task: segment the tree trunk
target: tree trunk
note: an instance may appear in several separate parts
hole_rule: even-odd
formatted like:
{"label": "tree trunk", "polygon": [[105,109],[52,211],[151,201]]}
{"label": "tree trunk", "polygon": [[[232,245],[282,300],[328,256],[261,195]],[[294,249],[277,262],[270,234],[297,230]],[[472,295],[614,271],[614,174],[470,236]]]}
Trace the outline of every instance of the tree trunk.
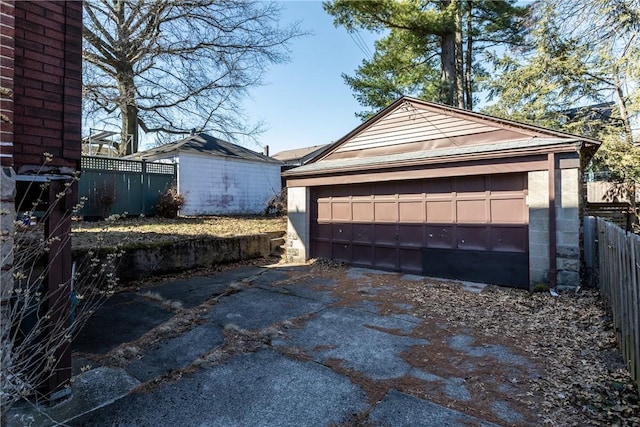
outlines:
{"label": "tree trunk", "polygon": [[[440,101],[445,104],[455,106],[456,60],[456,36],[451,25],[449,28],[445,29],[441,35],[441,68]],[[443,11],[450,7],[452,0],[444,0],[440,3]]]}
{"label": "tree trunk", "polygon": [[137,107],[134,105],[126,105],[123,112],[122,131],[122,141],[125,145],[124,147],[126,155],[132,154],[138,152],[138,122]]}
{"label": "tree trunk", "polygon": [[633,137],[631,129],[631,125],[624,92],[620,80],[617,66],[615,66],[613,72],[615,88],[616,93],[620,112],[620,117],[623,123],[624,130],[625,134],[625,141],[629,143],[629,144],[633,144]]}
{"label": "tree trunk", "polygon": [[454,93],[456,78],[456,66],[455,43],[455,35],[452,31],[451,33],[442,34],[441,51],[441,101],[448,105],[455,105]]}
{"label": "tree trunk", "polygon": [[463,38],[462,29],[462,5],[460,0],[454,0],[455,14],[455,38],[456,60],[455,86],[456,94],[456,103],[458,108],[465,109],[465,83],[464,60]]}
{"label": "tree trunk", "polygon": [[466,30],[467,32],[465,70],[465,86],[466,104],[465,108],[469,110],[473,110],[473,87],[472,80],[473,58],[473,23],[472,18],[473,0],[467,0]]}
{"label": "tree trunk", "polygon": [[138,152],[138,114],[137,107],[135,103],[135,89],[134,76],[132,67],[123,67],[119,74],[123,77],[119,83],[119,92],[120,100],[119,105],[121,116],[121,140],[119,148],[120,155],[128,155]]}

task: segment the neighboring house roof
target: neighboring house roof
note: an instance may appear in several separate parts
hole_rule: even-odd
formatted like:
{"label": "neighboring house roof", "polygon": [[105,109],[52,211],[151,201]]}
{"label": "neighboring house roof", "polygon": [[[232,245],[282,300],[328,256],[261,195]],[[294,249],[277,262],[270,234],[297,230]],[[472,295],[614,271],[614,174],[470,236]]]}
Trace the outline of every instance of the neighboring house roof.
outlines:
{"label": "neighboring house roof", "polygon": [[313,160],[317,156],[321,154],[330,147],[330,144],[325,144],[295,149],[282,151],[272,156],[274,158],[283,162],[287,165],[303,165]]}
{"label": "neighboring house roof", "polygon": [[597,140],[495,117],[408,97],[402,97],[376,115],[330,146],[310,163],[284,173],[285,176],[296,176],[309,174],[335,172],[343,170],[374,169],[441,162],[476,159],[484,157],[502,157],[523,153],[571,150],[579,151],[586,146],[588,154],[593,154],[601,143]]}
{"label": "neighboring house roof", "polygon": [[146,160],[151,160],[169,157],[170,156],[176,156],[180,153],[191,153],[209,155],[247,161],[262,162],[278,164],[282,162],[246,148],[214,137],[204,133],[191,135],[178,141],[133,154],[126,157],[131,159]]}

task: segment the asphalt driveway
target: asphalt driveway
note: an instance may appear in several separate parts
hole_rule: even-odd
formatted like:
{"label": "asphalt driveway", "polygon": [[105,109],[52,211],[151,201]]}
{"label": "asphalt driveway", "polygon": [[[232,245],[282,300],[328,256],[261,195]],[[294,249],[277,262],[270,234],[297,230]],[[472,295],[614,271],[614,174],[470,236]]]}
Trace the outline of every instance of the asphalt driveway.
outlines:
{"label": "asphalt driveway", "polygon": [[[101,308],[74,343],[73,398],[38,414],[24,407],[17,407],[9,425],[23,425],[24,420],[33,420],[33,425],[113,426],[409,426],[537,425],[541,422],[521,398],[527,394],[526,378],[537,375],[538,369],[516,346],[479,338],[474,331],[451,326],[446,320],[417,315],[415,308],[422,303],[406,297],[403,292],[409,286],[434,286],[435,280],[422,277],[319,264],[301,266],[243,267],[211,275],[174,280],[150,288],[116,295]],[[480,292],[482,286],[461,283],[459,292]]]}

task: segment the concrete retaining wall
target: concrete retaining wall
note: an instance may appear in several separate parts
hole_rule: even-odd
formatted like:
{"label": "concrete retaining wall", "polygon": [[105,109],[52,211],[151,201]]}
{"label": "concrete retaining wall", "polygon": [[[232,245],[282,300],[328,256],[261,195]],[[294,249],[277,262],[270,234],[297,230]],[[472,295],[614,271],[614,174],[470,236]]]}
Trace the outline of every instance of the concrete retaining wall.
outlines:
{"label": "concrete retaining wall", "polygon": [[[268,256],[274,251],[271,237],[267,234],[256,234],[258,235],[237,236],[226,238],[203,238],[174,242],[165,242],[124,248],[124,254],[117,267],[117,276],[121,282],[125,282],[143,279],[158,275],[173,273],[196,268],[209,267],[215,265]],[[86,251],[76,250],[72,253],[74,260],[80,261],[86,255]]]}

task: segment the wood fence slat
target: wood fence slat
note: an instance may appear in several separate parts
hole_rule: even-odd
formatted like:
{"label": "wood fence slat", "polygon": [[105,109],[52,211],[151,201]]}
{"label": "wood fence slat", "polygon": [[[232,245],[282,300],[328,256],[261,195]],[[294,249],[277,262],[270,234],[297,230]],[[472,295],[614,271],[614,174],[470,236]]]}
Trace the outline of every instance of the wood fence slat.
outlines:
{"label": "wood fence slat", "polygon": [[595,250],[595,259],[591,264],[598,270],[592,273],[598,281],[598,285],[605,307],[610,313],[620,351],[636,384],[640,384],[640,236],[627,232],[616,225],[605,219],[598,217],[593,220],[584,221],[585,227],[591,227],[596,229],[585,233],[585,238],[596,239],[595,245],[590,241],[585,241],[585,245],[592,245]]}

